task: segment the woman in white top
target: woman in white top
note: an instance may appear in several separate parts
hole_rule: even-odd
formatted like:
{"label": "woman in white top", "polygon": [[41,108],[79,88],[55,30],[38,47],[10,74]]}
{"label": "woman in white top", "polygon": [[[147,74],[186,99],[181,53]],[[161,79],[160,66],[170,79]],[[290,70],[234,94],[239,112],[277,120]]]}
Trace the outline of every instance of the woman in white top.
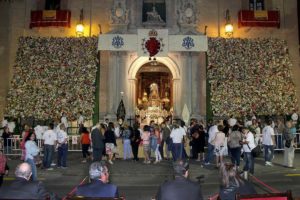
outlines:
{"label": "woman in white top", "polygon": [[224,126],[222,125],[218,125],[218,133],[217,131],[214,141],[213,139],[213,144],[215,147],[216,162],[216,166],[219,167],[221,162],[222,164],[223,162],[223,157],[225,149],[224,147],[225,143],[225,133],[222,132],[224,128]]}
{"label": "woman in white top", "polygon": [[32,132],[30,132],[26,138],[25,141],[25,148],[26,152],[25,159],[26,162],[31,165],[32,171],[32,180],[35,181],[37,180],[37,172],[36,165],[34,159],[34,157],[38,155],[39,151],[39,149],[36,143],[36,137],[34,133]]}

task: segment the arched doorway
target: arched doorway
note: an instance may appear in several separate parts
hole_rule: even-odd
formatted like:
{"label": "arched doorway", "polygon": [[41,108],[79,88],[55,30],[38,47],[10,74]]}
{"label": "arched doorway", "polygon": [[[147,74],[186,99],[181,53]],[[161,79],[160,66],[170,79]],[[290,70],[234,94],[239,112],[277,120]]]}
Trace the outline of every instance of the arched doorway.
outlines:
{"label": "arched doorway", "polygon": [[[180,99],[181,95],[180,78],[180,69],[176,62],[175,62],[169,57],[157,57],[155,62],[150,62],[148,57],[138,57],[133,61],[129,67],[128,72],[128,87],[128,102],[133,102],[128,105],[130,113],[136,113],[137,109],[139,106],[139,97],[142,102],[143,95],[145,90],[147,94],[147,99],[150,92],[150,82],[148,77],[156,77],[156,82],[153,81],[152,83],[156,83],[158,87],[158,93],[160,98],[163,99],[166,95],[167,87],[169,92],[168,94],[169,102],[169,106],[171,110],[173,115],[176,115],[177,110],[180,110]],[[143,78],[144,86],[138,82]],[[166,83],[164,86],[160,82],[161,79]],[[161,85],[163,90],[160,89]],[[160,73],[159,70],[163,70]],[[131,114],[128,115],[132,116]]]}
{"label": "arched doorway", "polygon": [[136,113],[139,117],[141,124],[149,124],[150,120],[154,120],[155,122],[160,123],[166,118],[172,115],[173,111],[173,95],[172,91],[173,85],[173,79],[172,74],[168,67],[162,63],[155,61],[151,61],[141,66],[137,73],[136,78],[136,93],[137,111]]}

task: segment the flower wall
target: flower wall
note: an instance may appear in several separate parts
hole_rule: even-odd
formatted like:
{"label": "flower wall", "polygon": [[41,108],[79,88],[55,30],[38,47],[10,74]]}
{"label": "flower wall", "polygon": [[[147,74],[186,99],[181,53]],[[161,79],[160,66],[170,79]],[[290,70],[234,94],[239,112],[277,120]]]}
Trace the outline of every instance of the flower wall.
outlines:
{"label": "flower wall", "polygon": [[[12,82],[7,99],[6,115],[14,117],[33,117],[44,120],[59,118],[62,112],[66,112],[69,120],[76,119],[78,114],[81,110],[86,118],[90,119],[93,113],[95,97],[95,83],[97,68],[97,37],[73,38],[44,38],[20,37]],[[291,76],[291,63],[289,58],[287,45],[284,40],[268,39],[239,39],[209,38],[208,65],[207,77],[211,87],[211,103],[214,116],[242,116],[254,112],[258,115],[269,115],[286,114],[296,107],[297,103],[294,86]]]}
{"label": "flower wall", "polygon": [[288,54],[288,50],[286,42],[282,40],[272,39],[237,39],[209,38],[208,65],[208,70],[207,75],[211,88],[211,99],[212,109],[215,116],[243,116],[254,112],[258,115],[277,115],[289,113],[292,109],[296,107],[297,103],[294,84],[291,77],[291,62]]}
{"label": "flower wall", "polygon": [[76,119],[80,110],[87,119],[91,118],[93,111],[95,96],[95,83],[97,68],[97,37],[73,38],[44,38],[22,37],[19,40],[19,46],[16,57],[16,63],[14,67],[14,73],[7,99],[6,115],[14,117],[34,117],[41,120],[60,118],[62,112],[66,113],[69,119]]}

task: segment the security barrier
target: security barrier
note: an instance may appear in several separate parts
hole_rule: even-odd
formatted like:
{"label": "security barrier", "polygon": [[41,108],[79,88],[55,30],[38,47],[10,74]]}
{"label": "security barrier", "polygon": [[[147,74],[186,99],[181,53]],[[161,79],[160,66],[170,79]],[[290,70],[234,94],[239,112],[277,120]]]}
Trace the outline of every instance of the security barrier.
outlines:
{"label": "security barrier", "polygon": [[[7,143],[12,145],[4,147],[4,142],[2,137],[0,140],[0,150],[3,150],[6,155],[21,155],[22,152],[21,147],[22,138],[18,135],[14,135],[13,138],[9,138]],[[68,138],[68,151],[74,152],[78,151],[77,152],[81,151],[80,135],[69,135]],[[277,151],[283,151],[284,149],[284,142],[282,134],[276,134],[275,136],[276,146],[274,150]],[[122,150],[123,148],[122,144],[121,139],[117,138],[117,144],[118,152],[120,152],[120,157],[122,154]],[[297,141],[295,150],[296,149],[300,149],[300,133],[296,133],[298,134],[295,134],[296,141]],[[43,144],[41,139],[37,140],[38,147],[42,150],[43,148]],[[138,155],[143,155],[141,150]],[[139,152],[140,151],[141,148],[139,148]],[[188,153],[188,149],[186,149],[187,151]]]}
{"label": "security barrier", "polygon": [[[22,152],[21,147],[22,137],[21,139],[19,135],[14,135],[14,137],[12,138],[6,139],[8,140],[7,143],[11,145],[9,146],[4,146],[4,142],[2,137],[0,140],[0,150],[1,150],[7,155],[12,155],[16,156],[17,155],[21,155]],[[81,151],[80,135],[72,135],[72,136],[68,136],[68,151]],[[38,139],[37,142],[38,147],[42,150],[43,148],[43,144],[41,139]]]}

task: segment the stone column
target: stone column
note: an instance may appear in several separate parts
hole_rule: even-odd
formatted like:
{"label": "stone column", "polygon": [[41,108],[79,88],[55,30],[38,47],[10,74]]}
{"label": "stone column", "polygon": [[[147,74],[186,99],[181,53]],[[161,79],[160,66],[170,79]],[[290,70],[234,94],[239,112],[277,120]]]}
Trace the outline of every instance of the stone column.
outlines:
{"label": "stone column", "polygon": [[110,75],[108,87],[109,93],[109,102],[112,107],[110,107],[109,114],[113,119],[116,118],[116,114],[119,104],[121,100],[121,92],[124,92],[124,97],[123,99],[126,110],[128,106],[126,106],[128,101],[127,102],[126,95],[127,97],[128,93],[126,90],[126,61],[125,63],[127,52],[115,52],[113,57],[112,57],[114,64],[114,66],[109,66],[114,68],[113,71],[114,74],[108,74],[109,77]]}
{"label": "stone column", "polygon": [[135,0],[130,0],[129,2],[130,4],[131,5],[126,7],[130,9],[129,10],[130,14],[129,12],[130,18],[129,29],[134,30],[132,29],[136,29],[136,25],[139,18],[138,19],[137,5],[137,1]]}
{"label": "stone column", "polygon": [[108,93],[107,104],[108,106],[107,111],[110,118],[114,116],[116,111],[115,112],[115,107],[119,106],[115,104],[116,98],[116,92],[119,91],[117,87],[119,80],[119,57],[118,52],[110,52],[109,66],[108,69],[108,77],[109,75],[107,89]]}
{"label": "stone column", "polygon": [[200,63],[199,59],[200,59],[199,53],[192,53],[192,57],[191,76],[191,106],[191,117],[193,118],[197,118],[197,120],[200,116],[200,103],[202,103],[202,101],[200,101],[200,89],[202,84],[202,80],[200,77]]}
{"label": "stone column", "polygon": [[180,95],[179,91],[180,87],[179,89],[180,80],[178,79],[173,79],[173,104],[174,116],[179,116],[181,111],[181,107],[180,103],[181,101],[180,96],[183,96],[181,95]]}
{"label": "stone column", "polygon": [[131,11],[136,13],[132,16],[136,17],[136,27],[141,27],[142,23],[142,16],[143,12],[142,14],[143,8],[143,1],[138,0],[137,2],[136,0],[136,6],[134,12],[132,9]]}
{"label": "stone column", "polygon": [[206,54],[205,52],[201,52],[198,57],[199,64],[198,68],[199,72],[199,79],[201,80],[197,82],[201,85],[199,85],[198,93],[200,94],[198,97],[198,102],[200,111],[199,111],[201,116],[206,116],[206,70],[207,60]]}
{"label": "stone column", "polygon": [[[186,103],[189,113],[191,113],[192,103],[192,97],[191,99],[192,93],[191,94],[192,86],[192,70],[191,72],[192,66],[192,57],[190,52],[182,52],[181,54],[182,66],[182,70],[181,74],[182,80],[182,89],[181,87],[182,93],[181,104],[181,108],[183,108]],[[181,116],[182,109],[178,114]]]}
{"label": "stone column", "polygon": [[127,116],[129,117],[133,117],[135,114],[135,110],[136,104],[135,100],[136,92],[136,79],[129,79],[129,92],[127,96],[127,100],[128,104],[127,102],[128,107]]}

